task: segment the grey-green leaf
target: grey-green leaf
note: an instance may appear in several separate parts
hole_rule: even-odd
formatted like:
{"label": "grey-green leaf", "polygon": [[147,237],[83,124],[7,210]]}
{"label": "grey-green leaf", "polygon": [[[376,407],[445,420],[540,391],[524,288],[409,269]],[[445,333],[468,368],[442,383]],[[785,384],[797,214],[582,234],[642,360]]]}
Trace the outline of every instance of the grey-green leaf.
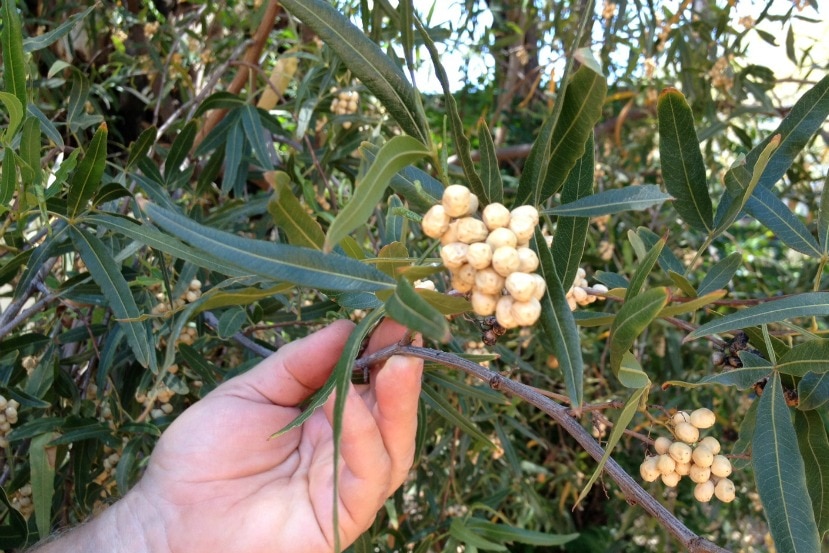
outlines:
{"label": "grey-green leaf", "polygon": [[820,414],[815,411],[795,411],[795,429],[797,434],[800,451],[804,461],[807,485],[819,534],[823,536],[829,529],[829,466],[825,463],[829,456],[829,440],[827,436],[827,430]]}
{"label": "grey-green leaf", "polygon": [[503,184],[494,143],[486,122],[482,119],[479,124],[478,133],[480,149],[480,156],[481,178],[486,199],[490,203],[503,203]]}
{"label": "grey-green leaf", "polygon": [[321,250],[324,242],[325,236],[319,223],[308,214],[294,194],[290,182],[290,177],[285,172],[274,172],[272,185],[275,190],[268,203],[268,211],[273,218],[275,223],[285,234],[290,244]]}
{"label": "grey-green leaf", "polygon": [[610,330],[610,364],[614,374],[618,374],[624,353],[630,350],[636,339],[655,318],[667,302],[668,298],[667,288],[659,287],[648,290],[625,302],[620,309],[614,320]]}
{"label": "grey-green leaf", "polygon": [[823,254],[829,253],[829,173],[824,181],[822,189],[817,223],[818,229],[818,238]]}
{"label": "grey-green leaf", "polygon": [[630,283],[626,291],[625,300],[630,300],[639,294],[644,283],[656,264],[667,241],[667,237],[663,237],[653,246],[648,251],[644,257],[640,259],[636,270],[631,278]]}
{"label": "grey-green leaf", "polygon": [[107,124],[101,124],[94,136],[72,176],[69,183],[68,200],[68,214],[73,217],[86,208],[86,204],[94,195],[100,186],[105,167],[107,148]]}
{"label": "grey-green leaf", "polygon": [[739,252],[734,252],[725,258],[716,263],[705,275],[697,290],[697,294],[702,296],[714,291],[724,288],[731,280],[742,263],[742,254]]}
{"label": "grey-green leaf", "polygon": [[660,191],[657,185],[640,185],[600,192],[589,196],[545,211],[548,215],[591,217],[629,211],[643,210],[670,200],[671,196]]}
{"label": "grey-green leaf", "polygon": [[27,106],[26,73],[23,45],[21,21],[17,9],[17,2],[4,1],[2,7],[2,17],[3,25],[0,34],[0,45],[2,45],[3,71],[5,91],[15,96],[19,101],[21,106]]}
{"label": "grey-green leaf", "polygon": [[808,410],[824,408],[829,402],[829,373],[816,374],[814,373],[808,373],[799,381],[797,390],[799,400],[798,409],[804,410]]}
{"label": "grey-green leaf", "polygon": [[47,450],[48,445],[53,437],[50,432],[34,437],[31,442],[29,454],[32,494],[37,529],[40,536],[48,536],[51,530],[51,521],[52,501],[55,488],[54,480],[56,467]]}
{"label": "grey-green leaf", "polygon": [[412,330],[422,333],[425,337],[442,342],[447,342],[451,336],[449,326],[445,316],[417,293],[407,279],[400,278],[394,294],[387,300],[385,305],[386,311],[391,318]]}
{"label": "grey-green leaf", "polygon": [[815,239],[806,227],[771,190],[757,186],[746,205],[746,210],[761,223],[773,232],[775,236],[790,248],[810,256],[819,258],[822,254],[820,247]]}
{"label": "grey-green leaf", "polygon": [[799,344],[791,349],[778,359],[776,368],[779,372],[797,377],[804,377],[806,373],[811,372],[818,374],[829,372],[829,340],[817,339]]}

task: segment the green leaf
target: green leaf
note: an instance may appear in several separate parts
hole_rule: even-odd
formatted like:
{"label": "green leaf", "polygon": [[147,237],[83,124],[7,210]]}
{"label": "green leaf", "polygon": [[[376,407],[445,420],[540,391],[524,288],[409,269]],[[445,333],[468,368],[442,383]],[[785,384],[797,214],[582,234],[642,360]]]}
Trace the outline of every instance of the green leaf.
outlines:
{"label": "green leaf", "polygon": [[764,324],[769,324],[797,317],[817,317],[829,315],[829,292],[810,292],[767,301],[758,305],[752,306],[704,324],[699,327],[685,337],[685,342],[707,335]]}
{"label": "green leaf", "polygon": [[411,266],[413,261],[409,256],[407,248],[400,242],[395,241],[383,246],[378,253],[375,265],[379,270],[395,279],[402,274],[403,269]]}
{"label": "green leaf", "polygon": [[431,153],[419,140],[406,136],[396,136],[383,146],[363,178],[357,184],[352,197],[331,224],[326,235],[324,251],[329,252],[348,234],[368,221],[377,205],[382,198],[392,176],[404,167]]}
{"label": "green leaf", "polygon": [[[589,217],[559,217],[556,223],[556,229],[551,247],[553,257],[556,261],[555,269],[562,283],[573,283],[584,251],[588,235]],[[593,194],[594,166],[594,146],[592,133],[585,145],[585,152],[572,169],[563,185],[561,196],[561,201],[567,203]]]}
{"label": "green leaf", "polygon": [[681,92],[673,88],[666,88],[659,96],[657,108],[661,170],[667,192],[675,198],[673,205],[683,221],[693,228],[702,232],[711,232],[713,228],[713,209],[707,185],[705,166],[694,127],[694,119],[692,111]]}
{"label": "green leaf", "polygon": [[513,201],[513,206],[525,205],[533,202],[541,190],[549,161],[549,153],[555,122],[554,116],[550,116],[544,121],[525,161],[520,177],[515,199]]}
{"label": "green leaf", "polygon": [[[751,402],[740,425],[738,434],[738,438],[731,450],[732,455],[750,455],[756,424],[756,415],[759,402],[755,400]],[[750,460],[736,457],[732,459],[732,467],[736,470],[741,470],[747,468],[750,464]]]}
{"label": "green leaf", "polygon": [[407,80],[400,68],[373,42],[349,21],[347,17],[328,2],[323,0],[285,0],[282,4],[285,8],[316,32],[323,41],[334,50],[348,68],[378,99],[406,133],[418,139],[423,143],[429,143],[430,135],[428,124],[418,107],[417,92]]}
{"label": "green leaf", "polygon": [[737,270],[742,265],[742,254],[739,252],[734,252],[725,258],[716,263],[705,275],[702,280],[697,291],[698,295],[702,296],[725,287],[730,282]]}
{"label": "green leaf", "polygon": [[672,385],[687,388],[695,388],[712,384],[717,384],[727,386],[734,386],[741,390],[747,390],[753,388],[755,384],[768,376],[773,371],[773,366],[769,361],[745,351],[739,355],[743,363],[743,367],[734,368],[721,373],[709,375],[694,383],[673,380],[663,383],[663,390]]}
{"label": "green leaf", "polygon": [[139,320],[141,313],[136,303],[128,284],[121,273],[120,269],[105,246],[99,239],[82,229],[70,226],[69,231],[73,242],[92,277],[100,287],[109,304],[110,308],[117,319],[138,362],[145,367],[149,366],[155,371],[155,361],[154,348],[151,344],[147,326]]}
{"label": "green leaf", "polygon": [[616,316],[610,330],[610,366],[617,377],[624,354],[630,350],[636,339],[642,332],[656,317],[668,301],[668,293],[666,288],[661,287],[648,290],[625,302]]}
{"label": "green leaf", "polygon": [[268,146],[264,138],[267,132],[264,127],[261,120],[259,111],[252,105],[249,104],[241,109],[241,118],[245,136],[252,149],[254,156],[259,162],[259,166],[266,170],[274,170],[272,157],[276,154],[272,144]]}
{"label": "green leaf", "polygon": [[7,126],[2,135],[2,141],[6,143],[10,143],[23,120],[24,116],[24,106],[15,95],[7,92],[0,92],[0,100],[4,105],[9,114],[9,121]]}
{"label": "green leaf", "polygon": [[244,308],[236,306],[224,311],[220,317],[218,322],[217,333],[220,338],[227,339],[239,332],[247,320],[247,314]]}
{"label": "green leaf", "polygon": [[819,535],[823,536],[829,529],[829,468],[825,462],[829,457],[829,442],[825,425],[820,414],[814,411],[795,411],[795,419],[794,424],[797,435],[799,448],[804,462],[807,487],[811,500]]}
{"label": "green leaf", "polygon": [[667,241],[667,237],[663,237],[655,244],[639,262],[637,267],[631,279],[625,295],[625,301],[632,299],[640,293],[642,287],[656,264]]}
{"label": "green leaf", "polygon": [[[29,116],[24,120],[20,143],[20,157],[27,166],[24,176],[24,181],[28,179],[28,184],[32,185],[37,188],[42,186],[42,182],[41,147],[41,134],[40,123],[38,119],[32,116]],[[28,177],[25,175],[29,173]]]}
{"label": "green leaf", "polygon": [[820,201],[817,224],[818,228],[818,239],[824,254],[829,253],[829,173],[823,183]]}
{"label": "green leaf", "polygon": [[[194,114],[194,118],[198,118],[205,113],[212,110],[221,109],[234,110],[243,107],[247,105],[247,101],[239,95],[224,91],[220,91],[211,95],[204,100]],[[196,154],[205,153],[197,150]]]}
{"label": "green leaf", "polygon": [[814,373],[807,373],[798,384],[797,392],[799,400],[798,409],[803,410],[822,409],[829,403],[829,373],[823,373],[819,375]]}
{"label": "green leaf", "polygon": [[56,147],[62,150],[65,146],[63,139],[60,133],[57,129],[55,125],[38,107],[33,104],[29,104],[27,108],[27,112],[39,120],[44,134],[53,142]]}
{"label": "green leaf", "polygon": [[[128,171],[132,169],[139,160],[145,157],[147,153],[154,144],[156,139],[157,129],[155,126],[151,126],[143,131],[137,139],[129,145],[129,154],[127,164],[125,170]],[[169,154],[168,156],[168,163],[169,161]]]}
{"label": "green leaf", "polygon": [[[181,172],[181,166],[186,160],[193,145],[198,129],[197,121],[189,121],[182,129],[176,137],[171,146],[164,165],[164,180],[168,183],[172,182],[173,177]],[[145,139],[146,131],[139,137],[139,145],[143,150],[143,145],[140,141]],[[134,158],[131,150],[130,159]]]}
{"label": "green leaf", "polygon": [[[405,198],[411,208],[421,213],[425,212],[433,205],[439,202],[444,190],[444,185],[428,173],[413,166],[406,166],[390,179],[390,186],[395,193]],[[369,142],[363,142],[359,149],[361,155],[369,163],[373,163],[380,148]]]}
{"label": "green leaf", "polygon": [[615,422],[607,442],[604,453],[593,474],[581,492],[575,503],[577,505],[586,497],[595,482],[601,474],[606,463],[615,447],[623,435],[625,430],[639,409],[643,395],[647,393],[649,387],[645,386],[632,392],[618,418]]}
{"label": "green leaf", "polygon": [[190,243],[194,247],[241,269],[269,280],[281,280],[313,288],[348,291],[373,291],[394,288],[393,280],[374,268],[345,256],[334,254],[326,254],[310,249],[244,238],[200,224],[184,216],[146,202],[143,208],[156,224],[171,234]]}
{"label": "green leaf", "polygon": [[294,194],[291,187],[289,174],[280,171],[272,173],[273,179],[272,183],[274,192],[268,203],[268,211],[276,224],[286,235],[288,242],[296,246],[302,246],[320,250],[325,240],[325,236],[319,223],[310,216]]}
{"label": "green leaf", "polygon": [[634,355],[628,351],[623,354],[620,368],[617,376],[621,384],[628,388],[636,389],[643,388],[650,385],[651,381]]}
{"label": "green leaf", "polygon": [[821,550],[814,512],[808,493],[804,462],[799,450],[790,412],[785,400],[779,374],[775,373],[769,380],[758,403],[757,417],[752,449],[752,466],[754,470],[756,484],[776,548],[779,553],[814,553]]}
{"label": "green leaf", "polygon": [[37,36],[29,37],[23,41],[23,48],[24,52],[29,53],[44,49],[51,45],[58,40],[69,34],[76,24],[89,15],[98,6],[94,5],[81,12],[74,14],[56,28]]}
{"label": "green leaf", "polygon": [[497,542],[516,543],[539,546],[546,546],[550,547],[562,545],[577,538],[579,534],[567,534],[561,535],[544,533],[492,522],[476,517],[469,517],[465,522],[467,528],[475,533]]}
{"label": "green leaf", "polygon": [[248,145],[244,138],[244,129],[239,117],[237,116],[234,121],[229,127],[225,144],[225,159],[224,163],[225,171],[222,178],[221,188],[222,194],[227,194],[232,190],[237,190],[242,187],[243,181],[246,177],[246,167],[242,167],[243,161]]}
{"label": "green leaf", "polygon": [[4,207],[9,205],[14,195],[18,183],[14,151],[12,148],[6,147],[4,149],[2,166],[0,166],[0,207]]}
{"label": "green leaf", "polygon": [[449,296],[445,294],[430,290],[421,289],[416,292],[435,309],[444,315],[454,315],[467,312],[471,310],[471,306],[468,300],[460,296]]}
{"label": "green leaf", "polygon": [[463,544],[469,549],[473,548],[488,551],[509,551],[504,545],[491,541],[482,537],[477,533],[466,527],[463,519],[459,518],[453,518],[450,524],[449,535]]}
{"label": "green leaf", "polygon": [[452,427],[456,427],[480,443],[490,447],[494,447],[489,437],[478,429],[476,423],[462,413],[447,399],[447,395],[441,393],[428,386],[422,387],[422,398],[427,405],[448,422]]}
{"label": "green leaf", "polygon": [[489,129],[485,121],[482,118],[479,122],[478,134],[480,149],[480,156],[481,178],[484,194],[484,200],[490,203],[503,203],[503,184],[494,143]]}
{"label": "green leaf", "polygon": [[26,263],[26,268],[23,272],[16,286],[14,297],[19,298],[23,297],[28,291],[34,280],[46,261],[56,255],[56,248],[65,240],[67,227],[63,226],[53,233],[51,237],[47,236],[44,240],[34,248],[31,256]]}
{"label": "green leaf", "polygon": [[798,377],[804,377],[806,373],[811,372],[818,374],[829,372],[829,340],[818,339],[802,343],[794,347],[778,359],[776,369],[783,374],[786,374]]}
{"label": "green leaf", "polygon": [[673,317],[682,314],[696,311],[722,298],[727,294],[727,290],[716,290],[705,295],[694,298],[690,300],[673,305],[667,306],[659,312],[658,317],[662,318],[669,317]]}
{"label": "green leaf", "polygon": [[24,56],[21,21],[17,8],[17,3],[5,1],[2,6],[2,17],[3,25],[0,34],[0,46],[2,46],[3,68],[5,91],[18,99],[21,108],[28,104],[26,85],[26,68]]}
{"label": "green leaf", "polygon": [[55,482],[55,466],[50,459],[49,451],[47,451],[48,445],[53,436],[49,434],[42,434],[32,439],[29,452],[32,492],[32,498],[38,532],[40,536],[49,536],[51,529],[51,513]]}
{"label": "green leaf", "polygon": [[391,318],[412,330],[419,332],[428,338],[445,343],[451,336],[449,326],[444,315],[432,306],[416,292],[411,284],[404,278],[400,278],[394,293],[385,303],[386,311]]}
{"label": "green leaf", "polygon": [[70,180],[68,196],[68,213],[70,217],[74,217],[85,208],[87,203],[99,187],[104,173],[107,151],[107,124],[101,124],[73,174]]}
{"label": "green leaf", "polygon": [[551,250],[546,247],[546,242],[539,228],[536,228],[532,247],[537,252],[540,262],[539,272],[545,279],[547,290],[541,301],[542,309],[540,320],[546,336],[553,347],[553,352],[558,359],[572,407],[576,409],[581,407],[583,400],[583,390],[584,368],[579,334],[574,317],[567,303],[565,291],[555,269],[555,265]]}
{"label": "green leaf", "polygon": [[670,200],[671,196],[660,191],[657,185],[640,185],[617,189],[606,190],[572,202],[544,211],[545,214],[584,217],[591,217],[628,211],[643,210]]}
{"label": "green leaf", "polygon": [[758,186],[746,204],[747,211],[766,227],[774,233],[776,237],[789,247],[806,255],[819,258],[822,254],[820,246],[806,227],[785,205],[773,192]]}

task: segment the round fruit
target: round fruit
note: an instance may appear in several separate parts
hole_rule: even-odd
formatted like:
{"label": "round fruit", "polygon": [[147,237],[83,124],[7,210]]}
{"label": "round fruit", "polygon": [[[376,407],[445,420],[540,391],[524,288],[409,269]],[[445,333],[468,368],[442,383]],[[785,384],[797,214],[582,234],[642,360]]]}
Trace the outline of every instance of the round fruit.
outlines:
{"label": "round fruit", "polygon": [[476,290],[472,292],[470,300],[473,310],[477,314],[481,316],[489,316],[495,313],[497,303],[499,296],[489,294],[485,294]]}
{"label": "round fruit", "polygon": [[729,478],[723,478],[716,484],[714,493],[719,500],[725,503],[731,502],[735,499],[736,493],[734,484]]}
{"label": "round fruit", "polygon": [[665,475],[670,474],[675,472],[676,462],[669,454],[663,454],[658,457],[657,467],[661,474]]}
{"label": "round fruit", "polygon": [[479,201],[478,197],[474,193],[470,193],[470,202],[468,210],[466,215],[469,216],[474,215],[478,211],[479,205]]}
{"label": "round fruit", "polygon": [[535,283],[534,298],[540,301],[543,297],[545,293],[546,289],[546,283],[543,277],[537,274],[533,274],[533,276]]}
{"label": "round fruit", "polygon": [[442,198],[442,204],[445,208],[445,212],[451,217],[457,218],[466,216],[469,211],[471,200],[471,193],[468,188],[462,185],[450,185],[444,191]]}
{"label": "round fruit", "polygon": [[518,270],[525,273],[532,273],[539,267],[539,261],[536,253],[532,249],[525,247],[517,248],[520,263]]}
{"label": "round fruit", "polygon": [[525,205],[514,208],[511,212],[511,217],[528,218],[533,221],[533,225],[537,225],[539,222],[539,215],[538,211],[535,207],[528,205]]}
{"label": "round fruit", "polygon": [[453,276],[462,281],[470,286],[474,286],[476,271],[470,264],[466,263],[459,269],[453,272]]}
{"label": "round fruit", "polygon": [[655,440],[654,445],[654,450],[659,454],[664,454],[668,453],[669,448],[673,442],[669,438],[665,437],[660,437]]}
{"label": "round fruit", "polygon": [[489,233],[484,223],[481,221],[472,217],[465,217],[458,219],[457,231],[458,241],[468,244],[482,242],[488,237]]}
{"label": "round fruit", "polygon": [[690,416],[687,412],[683,411],[679,411],[672,416],[672,421],[675,425],[681,422],[690,422]]}
{"label": "round fruit", "polygon": [[447,230],[440,238],[440,242],[442,246],[455,242],[459,242],[457,233],[458,225],[457,220],[453,220],[449,225]]}
{"label": "round fruit", "polygon": [[704,429],[709,428],[714,425],[716,418],[715,414],[710,409],[704,408],[700,408],[693,411],[690,415],[690,423],[699,429]]}
{"label": "round fruit", "polygon": [[514,301],[511,308],[511,312],[515,320],[519,326],[532,326],[538,319],[541,312],[541,305],[539,301],[533,298],[527,301]]}
{"label": "round fruit", "polygon": [[503,246],[496,249],[494,249],[492,257],[492,268],[499,274],[504,277],[506,277],[519,269],[520,261],[517,250],[513,247]]}
{"label": "round fruit", "polygon": [[691,463],[677,463],[675,470],[676,473],[682,476],[684,476],[688,475],[690,471]]}
{"label": "round fruit", "polygon": [[455,242],[443,246],[441,250],[441,258],[445,267],[451,270],[455,269],[459,269],[465,264],[468,250],[468,245],[460,242]]}
{"label": "round fruit", "polygon": [[491,268],[487,268],[477,271],[475,278],[475,288],[480,292],[487,294],[497,295],[500,294],[504,286],[505,279]]}
{"label": "round fruit", "polygon": [[648,456],[640,466],[640,475],[645,482],[654,482],[661,474],[657,467],[658,457],[656,456]]}
{"label": "round fruit", "polygon": [[492,230],[486,240],[486,243],[494,250],[504,246],[507,246],[515,248],[517,244],[517,239],[514,233],[509,228],[497,228]]}
{"label": "round fruit", "polygon": [[697,442],[699,438],[699,429],[687,422],[679,422],[674,429],[674,433],[677,438],[683,442],[689,444]]}
{"label": "round fruit", "polygon": [[533,235],[536,224],[537,223],[527,216],[517,216],[513,215],[510,220],[509,227],[515,234],[519,243],[523,243],[528,242]]}
{"label": "round fruit", "polygon": [[693,462],[697,465],[703,467],[709,467],[713,464],[714,455],[709,448],[701,444],[699,444],[694,450],[692,456]]}
{"label": "round fruit", "polygon": [[478,242],[470,244],[467,253],[467,260],[470,265],[477,270],[484,269],[490,266],[492,258],[492,250],[489,245],[483,242]]}
{"label": "round fruit", "polygon": [[722,455],[715,455],[712,461],[711,469],[711,473],[715,476],[720,477],[726,477],[730,475],[732,471],[732,467],[729,459]]}
{"label": "round fruit", "polygon": [[528,301],[534,297],[536,282],[532,275],[522,272],[514,272],[506,277],[505,286],[508,291],[516,301],[524,302]]}
{"label": "round fruit", "polygon": [[446,213],[443,206],[439,204],[431,207],[422,218],[422,228],[425,235],[431,238],[441,238],[448,229],[450,222],[450,218]]}
{"label": "round fruit", "polygon": [[699,446],[703,446],[709,449],[711,453],[715,455],[721,452],[721,448],[720,444],[717,439],[712,436],[706,436],[699,442]]}
{"label": "round fruit", "polygon": [[496,202],[488,205],[482,210],[482,220],[490,231],[500,228],[504,228],[509,226],[510,218],[510,212],[504,205]]}
{"label": "round fruit", "polygon": [[695,487],[694,492],[694,496],[696,500],[700,502],[705,503],[709,502],[712,498],[715,492],[715,487],[714,483],[709,480],[704,482],[698,483]]}
{"label": "round fruit", "polygon": [[501,296],[498,300],[495,313],[498,324],[504,328],[507,329],[515,328],[519,326],[511,311],[514,301],[511,296],[507,295],[505,296]]}
{"label": "round fruit", "polygon": [[453,289],[460,293],[464,294],[468,293],[472,291],[474,287],[474,283],[470,283],[458,277],[457,273],[453,273],[451,281],[451,285]]}
{"label": "round fruit", "polygon": [[661,479],[663,483],[666,487],[676,487],[681,479],[681,475],[675,472],[668,474],[662,474]]}
{"label": "round fruit", "polygon": [[690,446],[684,443],[678,442],[674,442],[669,448],[669,455],[678,463],[689,463],[692,456],[692,450]]}
{"label": "round fruit", "polygon": [[695,464],[692,464],[689,471],[688,475],[693,482],[700,483],[709,481],[711,476],[711,472],[710,468],[706,467],[701,467]]}

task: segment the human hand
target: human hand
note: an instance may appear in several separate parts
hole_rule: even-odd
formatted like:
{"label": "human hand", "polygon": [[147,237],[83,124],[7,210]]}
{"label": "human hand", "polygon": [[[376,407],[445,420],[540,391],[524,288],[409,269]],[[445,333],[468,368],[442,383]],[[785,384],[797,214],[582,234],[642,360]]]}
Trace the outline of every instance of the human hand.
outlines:
{"label": "human hand", "polygon": [[[333,550],[333,396],[300,427],[272,440],[267,437],[288,424],[301,412],[296,406],[322,386],[340,357],[353,324],[339,320],[319,332],[289,344],[246,373],[224,383],[186,411],[164,433],[151,458],[147,472],[131,493],[141,495],[140,504],[155,508],[153,519],[162,523],[167,550],[173,553],[212,551],[233,552],[328,552]],[[342,547],[351,543],[371,524],[384,501],[404,481],[413,460],[422,361],[398,356],[388,359],[382,368],[372,368],[371,385],[350,387],[343,420],[339,489],[339,530]],[[371,335],[367,354],[402,339],[406,329],[387,319]]]}

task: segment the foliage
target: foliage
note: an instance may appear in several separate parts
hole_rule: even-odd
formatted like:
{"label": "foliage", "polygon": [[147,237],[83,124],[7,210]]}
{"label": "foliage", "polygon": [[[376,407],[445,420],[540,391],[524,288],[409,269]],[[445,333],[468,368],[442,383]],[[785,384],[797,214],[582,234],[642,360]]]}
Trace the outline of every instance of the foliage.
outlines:
{"label": "foliage", "polygon": [[[730,504],[696,504],[691,488],[641,484],[695,533],[736,551],[763,551],[767,531],[778,552],[819,550],[829,528],[829,467],[825,407],[829,399],[827,330],[829,238],[826,142],[829,80],[795,30],[808,15],[766,4],[755,21],[737,21],[745,2],[672,10],[666,5],[642,6],[534,1],[524,12],[509,2],[467,3],[461,11],[468,24],[446,29],[407,1],[392,4],[286,0],[257,3],[121,3],[101,6],[64,2],[45,18],[34,3],[2,3],[3,55],[0,280],[0,393],[20,406],[4,413],[0,548],[20,548],[64,524],[79,522],[136,482],[160,433],[188,405],[283,344],[339,317],[363,321],[332,377],[311,405],[347,384],[364,336],[384,313],[422,333],[436,348],[494,369],[557,400],[608,450],[598,455],[520,397],[502,394],[464,374],[430,362],[424,379],[416,468],[354,551],[554,550],[589,551],[676,550],[676,519],[645,517],[625,504],[630,488],[593,484],[612,461],[633,474],[669,412],[705,405],[713,409],[735,465],[738,500]],[[533,242],[547,286],[540,325],[493,336],[492,325],[451,294],[433,240],[422,236],[419,219],[451,182],[464,182],[486,203],[533,204],[543,213]],[[748,62],[751,42],[776,40],[758,24],[766,21],[786,30],[785,53],[798,67],[814,66],[792,102],[777,100],[774,69]],[[441,62],[453,47],[494,59],[492,75],[465,76],[458,92]],[[580,266],[610,290],[587,289],[604,300],[572,313],[567,296]],[[443,94],[425,93],[412,84],[421,65],[434,67]],[[330,106],[340,90],[359,92],[359,103],[345,113]],[[549,43],[560,78],[548,77],[538,45]],[[436,281],[437,293],[412,286],[425,277]]]}

